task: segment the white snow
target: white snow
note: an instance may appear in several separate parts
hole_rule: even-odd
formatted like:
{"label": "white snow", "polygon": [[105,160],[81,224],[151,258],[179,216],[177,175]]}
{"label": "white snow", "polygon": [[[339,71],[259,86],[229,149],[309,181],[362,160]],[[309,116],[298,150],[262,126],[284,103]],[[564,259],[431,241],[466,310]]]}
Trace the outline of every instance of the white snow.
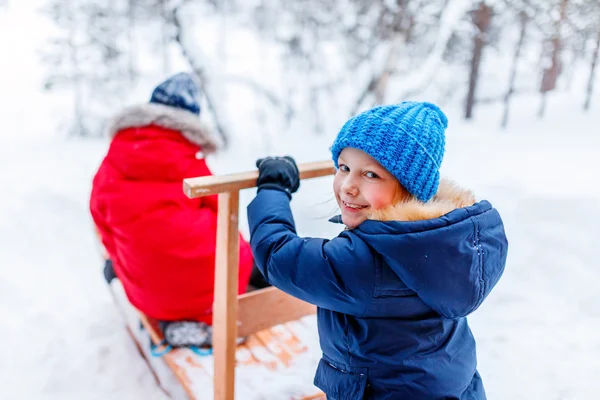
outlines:
{"label": "white snow", "polygon": [[[598,390],[600,371],[600,297],[600,272],[595,251],[600,232],[600,198],[595,161],[600,147],[600,137],[590,131],[600,123],[599,117],[574,111],[536,124],[536,132],[484,132],[485,124],[466,125],[450,118],[447,155],[443,169],[445,174],[474,189],[479,196],[490,200],[503,215],[510,244],[509,258],[505,275],[483,306],[469,319],[478,343],[480,368],[490,399],[587,399]],[[6,190],[0,204],[0,247],[3,260],[0,269],[0,312],[3,322],[0,338],[6,345],[0,363],[6,399],[120,398],[135,399],[161,398],[153,379],[130,340],[102,280],[100,259],[87,207],[91,178],[106,148],[105,141],[50,139],[23,140],[3,138],[0,147],[0,186]],[[328,201],[330,179],[305,183],[293,202],[301,234],[334,236],[337,227],[325,222],[334,205]],[[215,171],[250,168],[236,158],[253,158],[235,147],[212,164]],[[324,151],[313,155],[313,147],[325,148],[334,133],[320,143],[298,147],[291,153],[304,161],[324,159]],[[571,131],[562,133],[558,118],[571,119]],[[251,189],[241,197],[246,204],[253,195]],[[226,162],[230,168],[219,168]]]}
{"label": "white snow", "polygon": [[[570,93],[549,96],[545,119],[536,119],[538,97],[516,97],[507,131],[498,130],[502,105],[478,106],[473,123],[462,122],[460,105],[448,109],[447,151],[442,173],[473,189],[478,197],[490,200],[499,210],[504,219],[509,242],[509,257],[504,277],[481,308],[469,320],[478,344],[479,368],[490,400],[588,400],[600,393],[600,266],[596,251],[600,237],[600,194],[598,183],[600,144],[600,96],[595,96],[590,114],[581,113],[584,85],[574,84]],[[5,192],[0,198],[0,343],[4,344],[0,362],[1,399],[165,399],[130,339],[101,275],[101,262],[88,209],[88,199],[92,177],[108,146],[105,140],[65,139],[53,129],[54,98],[39,94],[39,69],[31,65],[33,48],[29,41],[15,47],[14,36],[4,34],[4,26],[26,37],[23,22],[33,20],[14,9],[10,19],[0,9],[0,51],[2,55],[0,117],[4,124],[0,136],[0,186]],[[264,145],[261,133],[241,132],[228,152],[208,161],[216,174],[253,169],[254,160],[268,153],[293,155],[300,162],[326,159],[335,130],[320,136],[271,135],[271,147]],[[326,221],[335,211],[330,178],[304,182],[292,202],[299,231],[303,235],[334,236],[340,228]],[[240,132],[253,107],[239,108],[233,128]],[[253,190],[242,192],[240,221],[245,224],[244,206],[253,198]]]}

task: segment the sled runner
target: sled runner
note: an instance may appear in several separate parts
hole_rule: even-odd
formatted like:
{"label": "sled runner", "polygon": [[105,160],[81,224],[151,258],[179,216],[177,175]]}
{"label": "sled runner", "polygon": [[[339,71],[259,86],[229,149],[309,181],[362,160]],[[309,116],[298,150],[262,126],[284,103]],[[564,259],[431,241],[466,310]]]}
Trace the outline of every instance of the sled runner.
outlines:
{"label": "sled runner", "polygon": [[[315,307],[271,287],[237,296],[239,190],[256,187],[257,171],[223,176],[212,176],[184,179],[184,192],[189,198],[218,194],[219,200],[212,343],[212,355],[201,355],[188,348],[175,348],[158,357],[151,356],[149,338],[154,343],[155,354],[162,351],[163,335],[156,321],[140,313],[128,302],[118,279],[114,279],[110,286],[116,302],[125,317],[129,331],[154,373],[161,388],[173,398],[208,399],[228,400],[241,399],[325,399],[325,395],[312,384],[315,369],[321,357],[316,326]],[[335,172],[332,161],[298,165],[301,179],[327,176]],[[237,345],[237,338],[245,338],[243,343]]]}

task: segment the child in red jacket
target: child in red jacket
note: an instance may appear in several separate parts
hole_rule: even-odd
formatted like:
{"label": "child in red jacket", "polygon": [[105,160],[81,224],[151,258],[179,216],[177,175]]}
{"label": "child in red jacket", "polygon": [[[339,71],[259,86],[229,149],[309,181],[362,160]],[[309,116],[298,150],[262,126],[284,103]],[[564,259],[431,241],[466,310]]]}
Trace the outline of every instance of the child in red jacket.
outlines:
{"label": "child in red jacket", "polygon": [[[128,108],[115,117],[107,131],[112,139],[109,149],[94,178],[90,202],[91,213],[116,274],[121,281],[130,302],[146,315],[161,321],[195,321],[184,325],[188,328],[206,327],[212,324],[217,217],[217,205],[216,196],[188,199],[182,191],[183,178],[212,175],[203,157],[217,150],[217,141],[200,121],[199,91],[191,75],[179,72],[158,86],[153,92],[149,103]],[[239,293],[245,292],[252,270],[252,255],[248,244],[240,235],[239,278]],[[258,282],[253,282],[255,286],[266,286],[259,273],[255,275]],[[169,323],[163,325],[168,339]],[[105,274],[110,278],[111,272],[107,270]]]}

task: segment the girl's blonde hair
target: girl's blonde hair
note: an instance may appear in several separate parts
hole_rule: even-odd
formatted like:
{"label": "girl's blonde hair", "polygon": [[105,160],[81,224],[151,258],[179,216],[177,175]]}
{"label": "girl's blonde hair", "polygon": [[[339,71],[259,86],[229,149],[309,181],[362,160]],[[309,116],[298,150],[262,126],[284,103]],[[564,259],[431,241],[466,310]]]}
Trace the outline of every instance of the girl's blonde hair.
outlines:
{"label": "girl's blonde hair", "polygon": [[395,190],[394,197],[391,204],[388,206],[393,206],[398,204],[404,202],[411,200],[415,198],[405,187],[400,183],[398,179],[394,179],[396,185]]}

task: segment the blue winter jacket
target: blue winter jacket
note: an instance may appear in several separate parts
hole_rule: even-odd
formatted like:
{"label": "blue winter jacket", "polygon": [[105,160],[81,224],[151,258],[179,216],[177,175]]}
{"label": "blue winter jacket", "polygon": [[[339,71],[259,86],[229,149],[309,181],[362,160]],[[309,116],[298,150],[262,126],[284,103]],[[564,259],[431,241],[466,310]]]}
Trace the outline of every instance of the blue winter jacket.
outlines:
{"label": "blue winter jacket", "polygon": [[416,400],[443,399],[480,400],[486,397],[477,369],[475,342],[465,317],[482,303],[502,274],[506,262],[507,242],[500,214],[486,201],[452,211],[438,218],[409,222],[367,220],[354,229],[344,231],[333,240],[297,237],[288,197],[284,192],[265,189],[259,192],[248,208],[251,242],[256,264],[269,282],[284,291],[317,306],[318,328],[323,356],[318,366],[314,382],[331,399],[345,400],[372,399]]}

